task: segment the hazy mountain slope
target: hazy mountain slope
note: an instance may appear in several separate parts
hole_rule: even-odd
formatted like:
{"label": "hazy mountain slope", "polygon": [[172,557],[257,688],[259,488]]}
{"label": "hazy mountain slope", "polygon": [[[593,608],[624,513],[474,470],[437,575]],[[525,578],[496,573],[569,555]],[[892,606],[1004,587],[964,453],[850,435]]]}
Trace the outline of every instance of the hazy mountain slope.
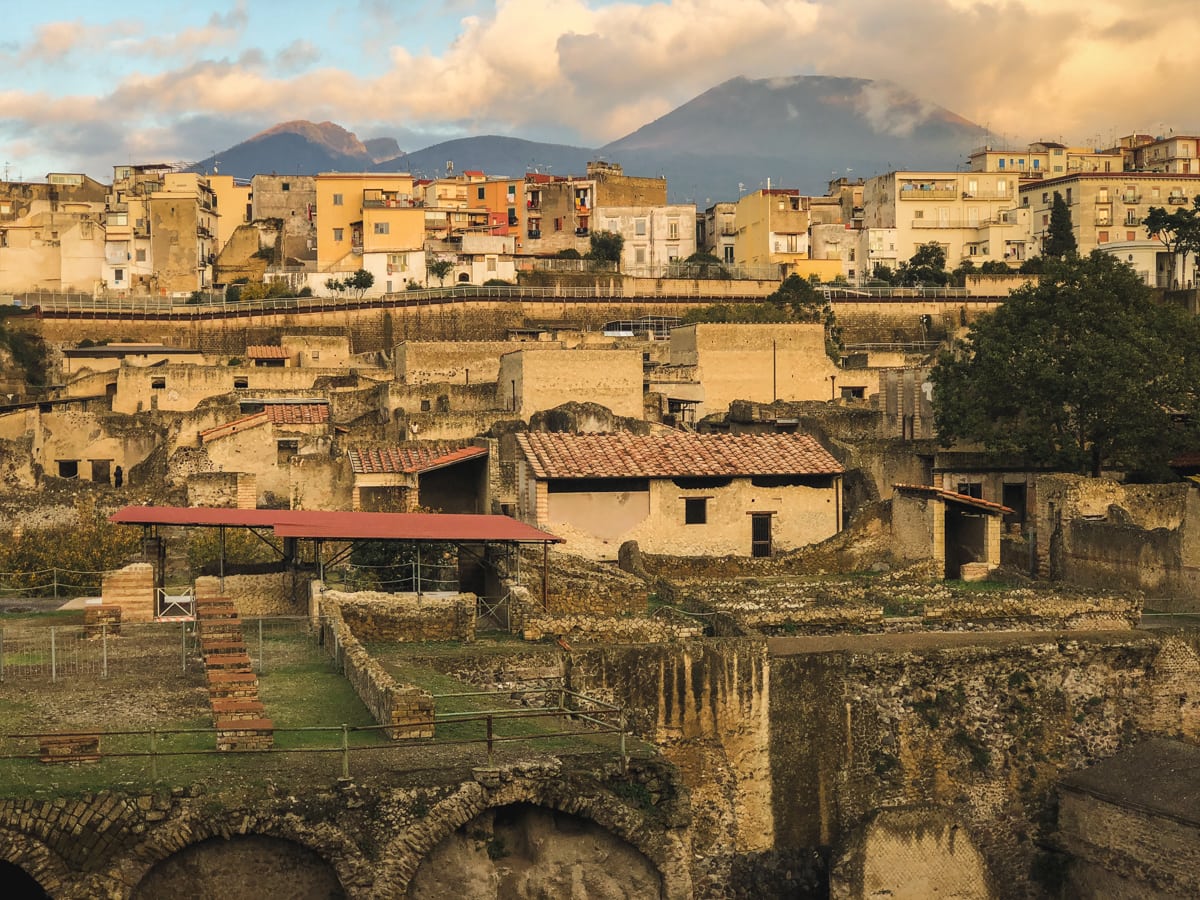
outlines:
{"label": "hazy mountain slope", "polygon": [[509,137],[489,135],[446,141],[374,166],[375,171],[403,171],[427,177],[439,177],[445,174],[447,162],[452,162],[456,173],[471,170],[481,170],[492,176],[521,177],[528,171],[536,170],[553,174],[584,174],[587,161],[595,158],[595,150],[573,146],[530,141]]}

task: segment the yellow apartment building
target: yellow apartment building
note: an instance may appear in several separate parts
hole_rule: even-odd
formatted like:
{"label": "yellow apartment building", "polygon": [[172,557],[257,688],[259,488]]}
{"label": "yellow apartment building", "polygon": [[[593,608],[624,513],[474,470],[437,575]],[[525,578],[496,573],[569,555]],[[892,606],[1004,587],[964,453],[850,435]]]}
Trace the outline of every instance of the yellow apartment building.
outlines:
{"label": "yellow apartment building", "polygon": [[780,277],[795,274],[805,277],[815,274],[823,281],[829,281],[843,273],[841,258],[816,260],[811,257],[809,228],[811,224],[834,224],[841,220],[841,212],[839,202],[832,198],[813,198],[802,196],[797,189],[768,188],[745,195],[737,202],[734,219],[734,256],[736,265],[752,269],[777,270]]}
{"label": "yellow apartment building", "polygon": [[1124,158],[1120,148],[1101,150],[1083,147],[1071,147],[1052,141],[1031,142],[1024,150],[997,148],[986,145],[976,149],[969,156],[969,169],[973,172],[991,172],[1017,176],[1020,180],[1052,178],[1080,172],[1120,172],[1124,167]]}
{"label": "yellow apartment building", "polygon": [[421,251],[424,239],[424,210],[414,203],[412,175],[397,173],[323,173],[315,176],[317,243],[317,268],[319,272],[346,273],[366,268],[375,274],[377,281],[387,274],[387,255]]}
{"label": "yellow apartment building", "polygon": [[[1193,197],[1200,193],[1200,174],[1161,172],[1122,172],[1118,173],[1085,173],[1023,185],[1020,191],[1021,207],[1029,213],[1032,240],[1039,250],[1048,231],[1054,192],[1061,194],[1068,207],[1079,253],[1085,255],[1096,249],[1112,249],[1107,245],[1136,243],[1150,239],[1142,222],[1152,206],[1168,209],[1192,206]],[[1167,253],[1158,253],[1154,283],[1165,287],[1169,269]],[[1183,286],[1197,283],[1194,259],[1189,259],[1189,273],[1176,268],[1175,279]]]}
{"label": "yellow apartment building", "polygon": [[966,259],[978,264],[992,259],[1016,263],[1027,257],[1029,240],[1025,214],[1019,210],[1019,175],[1003,172],[939,172],[895,171],[865,181],[863,197],[863,228],[867,231],[883,229],[893,247],[897,262],[907,261],[923,244],[938,243],[945,251],[947,269],[953,269]]}
{"label": "yellow apartment building", "polygon": [[102,224],[107,187],[83,174],[51,173],[45,183],[0,182],[0,292],[15,293],[37,290],[63,290],[92,292],[95,288],[104,254],[104,231]]}
{"label": "yellow apartment building", "polygon": [[213,192],[216,216],[215,223],[214,252],[218,254],[235,230],[241,225],[250,223],[252,219],[252,188],[250,182],[227,175],[214,174],[206,177]]}

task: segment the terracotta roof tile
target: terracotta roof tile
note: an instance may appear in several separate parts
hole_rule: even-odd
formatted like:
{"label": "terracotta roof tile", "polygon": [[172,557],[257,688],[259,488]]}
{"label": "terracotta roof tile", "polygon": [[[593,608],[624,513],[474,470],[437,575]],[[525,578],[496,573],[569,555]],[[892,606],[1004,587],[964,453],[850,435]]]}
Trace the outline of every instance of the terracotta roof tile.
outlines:
{"label": "terracotta roof tile", "polygon": [[703,434],[676,432],[644,436],[627,433],[603,434],[570,434],[531,432],[516,435],[521,447],[538,478],[646,478],[769,475],[829,475],[842,473],[845,469],[813,438],[806,435],[780,434]]}
{"label": "terracotta roof tile", "polygon": [[457,448],[443,444],[424,444],[415,446],[379,448],[352,448],[348,450],[353,472],[357,474],[415,474],[439,468],[473,458],[488,455],[488,448],[472,446]]}
{"label": "terracotta roof tile", "polygon": [[899,483],[893,485],[894,489],[912,493],[921,493],[947,501],[975,507],[988,512],[1003,514],[1011,514],[1016,511],[1001,504],[989,501],[930,485],[916,485]]}
{"label": "terracotta roof tile", "polygon": [[289,359],[289,354],[281,346],[269,345],[251,345],[246,347],[246,354],[249,359]]}
{"label": "terracotta roof tile", "polygon": [[264,405],[264,409],[273,425],[323,424],[329,421],[329,409],[328,404],[320,403],[277,403]]}

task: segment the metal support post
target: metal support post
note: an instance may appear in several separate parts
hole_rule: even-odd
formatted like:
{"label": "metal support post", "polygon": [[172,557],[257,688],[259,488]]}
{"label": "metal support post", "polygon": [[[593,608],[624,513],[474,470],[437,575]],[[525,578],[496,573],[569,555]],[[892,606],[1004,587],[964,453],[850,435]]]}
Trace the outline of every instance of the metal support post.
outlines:
{"label": "metal support post", "polygon": [[348,724],[342,723],[342,770],[341,777],[348,780],[350,778],[349,759],[348,730]]}
{"label": "metal support post", "polygon": [[52,626],[50,630],[51,671],[52,681],[56,681],[56,629]]}

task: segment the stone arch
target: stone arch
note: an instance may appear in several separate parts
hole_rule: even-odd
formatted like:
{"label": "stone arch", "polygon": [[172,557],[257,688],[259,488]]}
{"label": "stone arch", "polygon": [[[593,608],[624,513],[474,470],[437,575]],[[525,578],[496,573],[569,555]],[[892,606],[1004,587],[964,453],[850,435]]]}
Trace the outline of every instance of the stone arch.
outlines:
{"label": "stone arch", "polygon": [[576,816],[594,823],[640,852],[656,870],[661,880],[661,896],[667,900],[680,900],[691,896],[691,883],[688,859],[680,840],[660,824],[651,826],[644,815],[603,789],[586,792],[564,781],[530,781],[516,780],[491,790],[476,782],[464,784],[460,790],[435,805],[428,813],[393,840],[380,856],[388,861],[379,871],[375,881],[374,898],[403,898],[421,863],[432,851],[459,829],[488,811],[519,804],[526,804]]}
{"label": "stone arch", "polygon": [[70,876],[69,870],[59,857],[42,842],[23,833],[6,828],[0,828],[0,860],[18,868],[34,881],[50,896],[54,896]]}
{"label": "stone arch", "polygon": [[872,812],[840,842],[831,864],[829,890],[830,900],[856,900],[885,894],[898,897],[952,896],[970,900],[989,900],[997,895],[986,858],[966,825],[950,810],[932,803],[879,809]]}
{"label": "stone arch", "polygon": [[[192,812],[167,820],[150,832],[146,839],[110,868],[113,883],[138,886],[156,866],[194,846],[210,840],[255,837],[284,841],[311,853],[329,866],[347,896],[359,896],[370,887],[369,867],[363,858],[360,848],[341,831],[327,822],[311,825],[299,815],[262,813],[245,810],[230,810],[211,816],[203,816],[198,812]],[[126,896],[136,896],[136,888],[125,887],[121,892]]]}

